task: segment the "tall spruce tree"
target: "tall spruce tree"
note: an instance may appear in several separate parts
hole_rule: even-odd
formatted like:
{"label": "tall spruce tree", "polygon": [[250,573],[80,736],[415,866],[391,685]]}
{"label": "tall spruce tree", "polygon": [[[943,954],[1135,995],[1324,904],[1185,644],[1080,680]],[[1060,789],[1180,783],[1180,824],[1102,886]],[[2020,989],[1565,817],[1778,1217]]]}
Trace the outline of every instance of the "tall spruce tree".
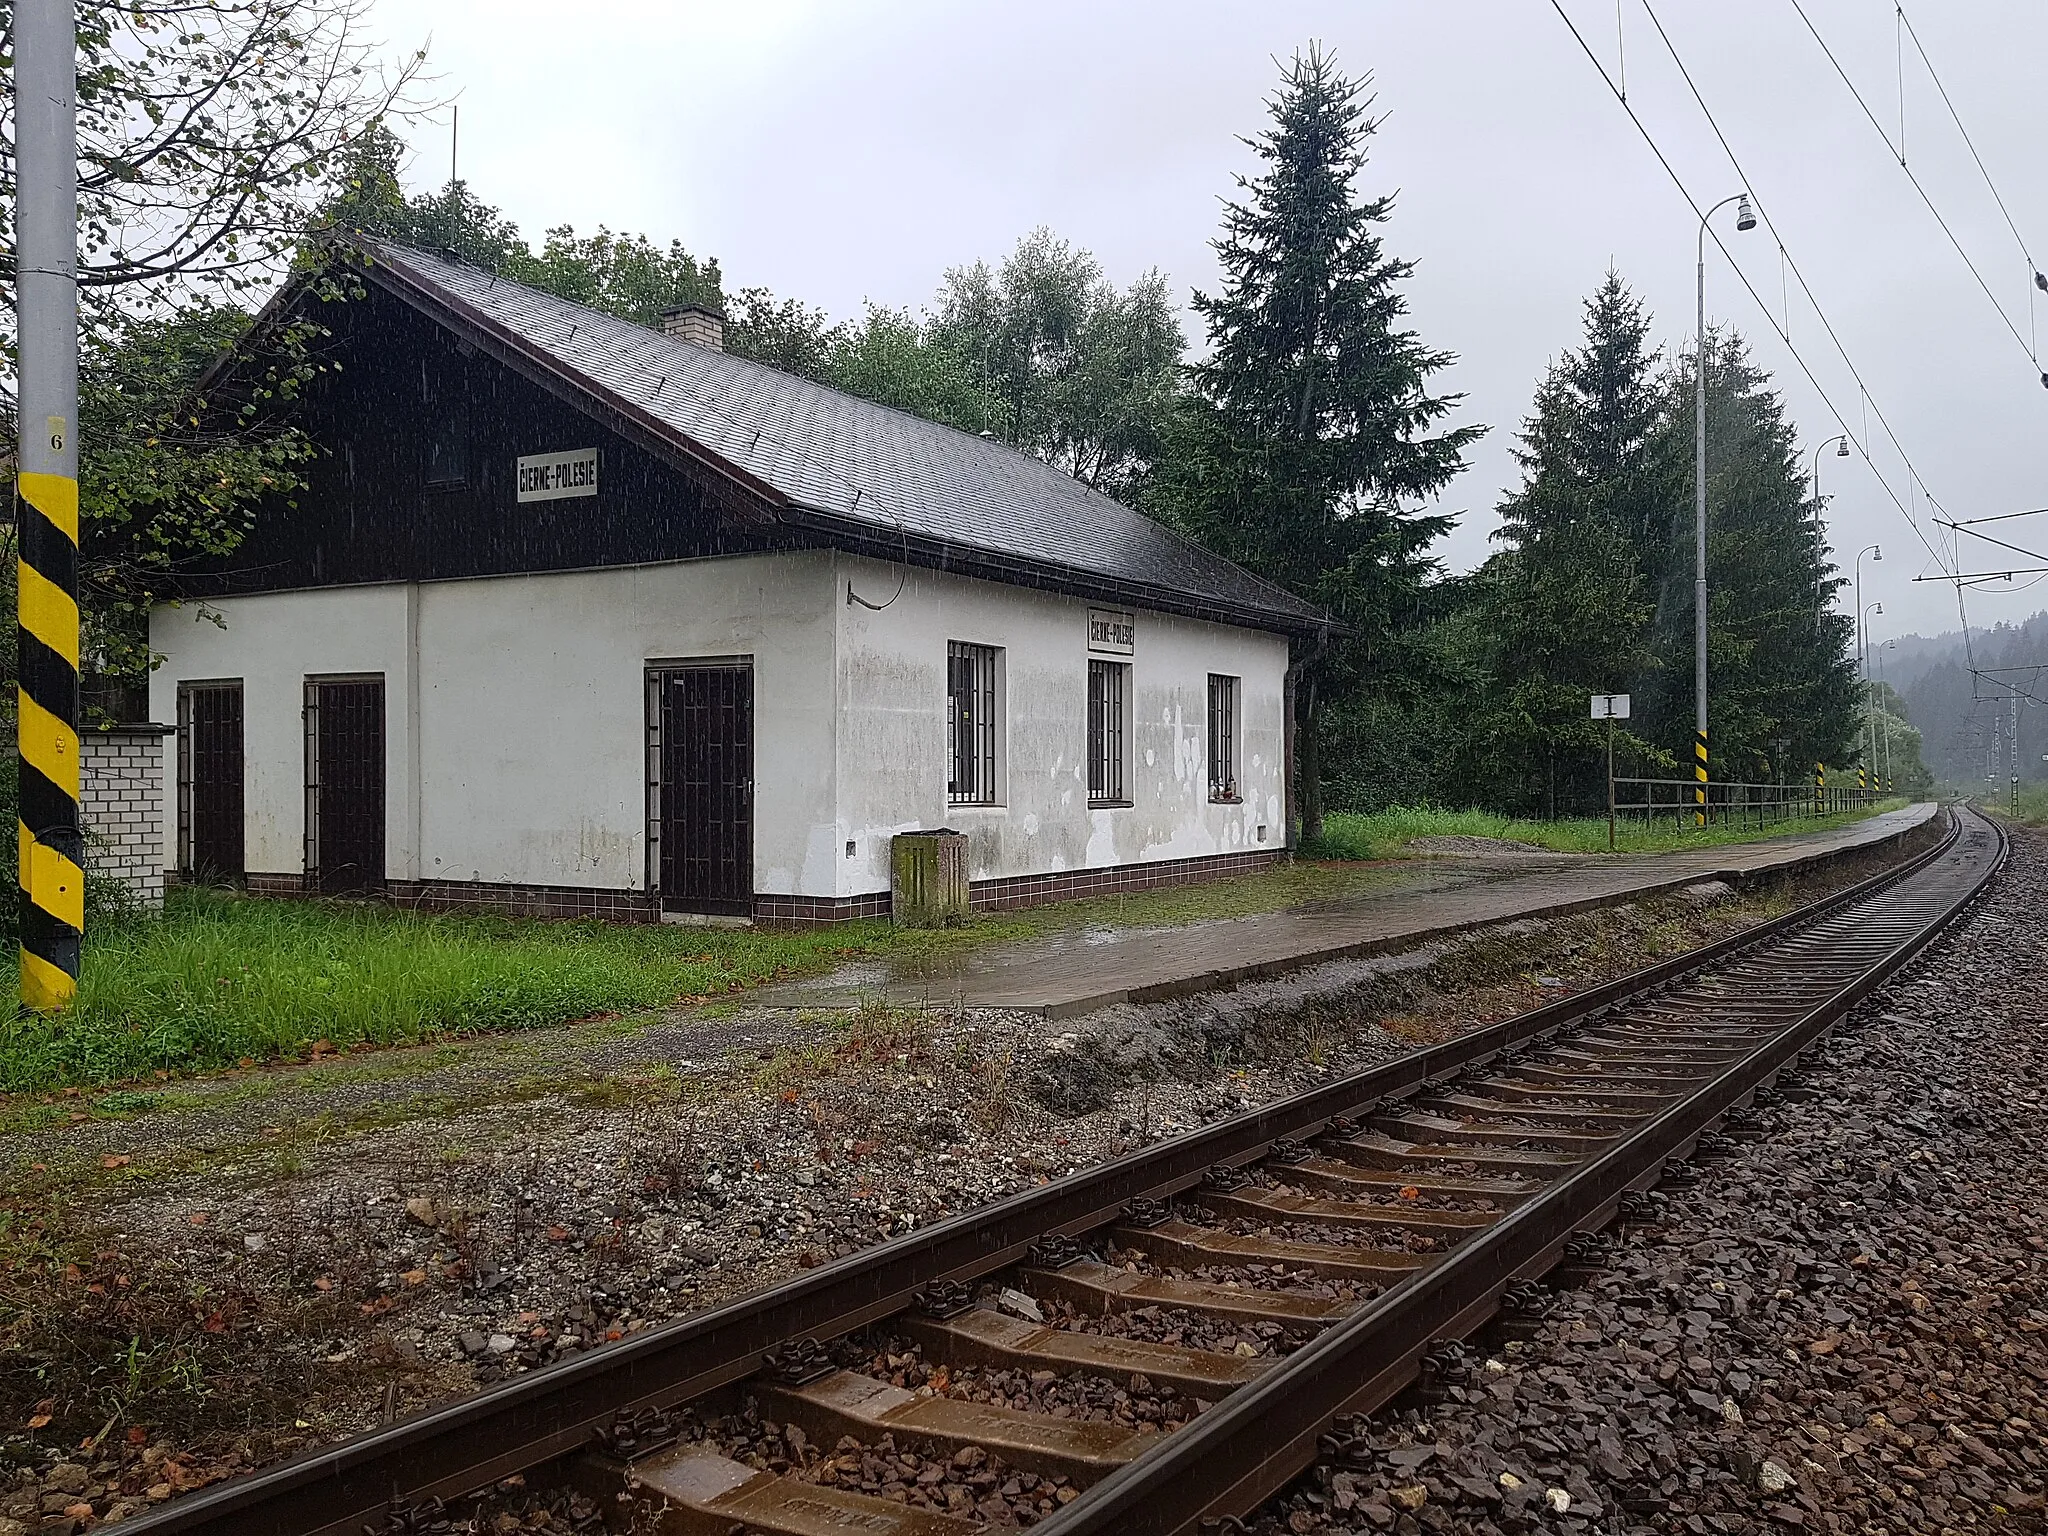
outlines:
{"label": "tall spruce tree", "polygon": [[[1497,539],[1508,547],[1484,569],[1485,636],[1493,649],[1492,689],[1480,716],[1485,748],[1476,766],[1494,785],[1495,801],[1552,815],[1596,810],[1603,805],[1606,729],[1589,718],[1589,694],[1630,691],[1657,661],[1646,640],[1654,604],[1642,554],[1665,525],[1673,490],[1658,453],[1663,403],[1647,314],[1612,270],[1585,305],[1585,343],[1550,366],[1515,449],[1524,484],[1501,504]],[[1638,756],[1642,744],[1625,732],[1624,743]]]}
{"label": "tall spruce tree", "polygon": [[[1717,780],[1800,779],[1816,760],[1848,761],[1858,731],[1852,618],[1828,611],[1827,601],[1844,583],[1827,559],[1793,426],[1779,397],[1737,333],[1710,333],[1707,339],[1709,712],[1710,770]],[[1692,515],[1688,497],[1669,520],[1661,560],[1666,575],[1652,642],[1660,658],[1644,733],[1681,758],[1692,733]],[[1697,372],[1697,350],[1683,355],[1665,379],[1664,458],[1668,464],[1691,457]]]}
{"label": "tall spruce tree", "polygon": [[1273,126],[1248,143],[1265,166],[1256,177],[1237,179],[1243,200],[1228,204],[1216,249],[1223,277],[1220,293],[1194,295],[1194,306],[1206,323],[1211,354],[1190,370],[1193,392],[1148,501],[1155,511],[1206,544],[1328,610],[1345,627],[1301,658],[1296,694],[1298,791],[1304,837],[1319,838],[1324,808],[1324,746],[1339,706],[1414,684],[1425,582],[1437,567],[1426,551],[1453,520],[1411,510],[1455,475],[1480,426],[1431,432],[1461,397],[1429,394],[1428,379],[1454,359],[1400,326],[1407,307],[1399,289],[1413,264],[1386,254],[1378,229],[1392,214],[1391,195],[1361,200],[1355,188],[1376,123],[1364,81],[1347,78],[1319,45],[1294,58],[1269,109]]}

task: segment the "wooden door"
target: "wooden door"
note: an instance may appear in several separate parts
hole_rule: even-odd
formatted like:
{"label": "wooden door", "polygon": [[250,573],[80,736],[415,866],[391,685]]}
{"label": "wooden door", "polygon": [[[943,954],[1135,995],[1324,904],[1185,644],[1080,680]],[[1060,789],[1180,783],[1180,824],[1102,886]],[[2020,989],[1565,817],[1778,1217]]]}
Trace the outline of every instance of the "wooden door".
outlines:
{"label": "wooden door", "polygon": [[385,719],[382,677],[308,681],[307,688],[307,872],[315,888],[324,893],[348,893],[379,889],[385,881]]}
{"label": "wooden door", "polygon": [[651,673],[650,688],[655,744],[655,871],[663,910],[750,917],[753,903],[753,694],[750,664],[683,665]]}
{"label": "wooden door", "polygon": [[180,871],[189,879],[207,884],[239,880],[244,874],[244,766],[243,685],[238,681],[181,684],[179,691],[178,740]]}

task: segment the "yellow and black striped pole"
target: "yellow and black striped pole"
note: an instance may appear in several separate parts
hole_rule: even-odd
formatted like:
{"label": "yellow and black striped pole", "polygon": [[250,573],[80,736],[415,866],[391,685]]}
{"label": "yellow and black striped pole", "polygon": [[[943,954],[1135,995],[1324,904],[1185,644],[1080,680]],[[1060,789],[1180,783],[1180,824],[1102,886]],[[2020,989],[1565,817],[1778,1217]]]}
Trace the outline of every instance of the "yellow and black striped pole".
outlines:
{"label": "yellow and black striped pole", "polygon": [[1815,815],[1821,815],[1826,813],[1826,770],[1824,761],[1816,763],[1815,780]]}
{"label": "yellow and black striped pole", "polygon": [[1696,827],[1703,828],[1707,825],[1708,779],[1708,760],[1707,733],[1703,728],[1696,732],[1695,746],[1696,806]]}
{"label": "yellow and black striped pole", "polygon": [[65,1007],[76,992],[84,914],[83,846],[79,814],[78,671],[80,652],[78,589],[77,370],[75,23],[72,0],[17,0],[14,13],[17,186],[16,246],[19,353],[17,490],[19,683],[18,690],[20,941],[20,995],[24,1007],[46,1011]]}

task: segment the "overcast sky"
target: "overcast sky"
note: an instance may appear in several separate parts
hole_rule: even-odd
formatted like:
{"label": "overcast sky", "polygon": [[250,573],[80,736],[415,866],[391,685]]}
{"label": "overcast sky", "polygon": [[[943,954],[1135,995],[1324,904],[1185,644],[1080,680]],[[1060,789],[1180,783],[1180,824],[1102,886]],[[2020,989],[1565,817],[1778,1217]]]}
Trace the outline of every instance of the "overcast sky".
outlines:
{"label": "overcast sky", "polygon": [[[1351,73],[1371,72],[1384,122],[1362,188],[1399,193],[1388,245],[1419,264],[1407,291],[1417,330],[1461,359],[1438,383],[1466,394],[1462,417],[1494,428],[1443,500],[1463,520],[1442,553],[1459,568],[1484,558],[1498,494],[1516,479],[1508,448],[1543,366],[1578,338],[1581,302],[1611,262],[1647,301],[1667,347],[1692,331],[1695,220],[1548,0],[1043,0],[1001,6],[898,0],[379,0],[378,21],[395,47],[426,42],[443,89],[461,100],[460,173],[535,238],[551,223],[641,231],[721,260],[729,286],[763,285],[843,314],[929,301],[946,266],[1001,255],[1039,223],[1094,252],[1118,282],[1158,265],[1180,291],[1213,285],[1218,200],[1252,161],[1235,136],[1259,130],[1279,57],[1319,38]],[[1883,546],[1883,564],[1864,563],[1864,601],[1885,603],[1876,634],[1955,627],[1954,589],[1910,580],[1936,567],[1878,478],[1880,471],[1932,538],[1931,513],[1876,419],[1887,416],[1928,491],[1956,518],[2048,506],[2048,389],[1787,0],[1652,0],[1759,196],[1870,390],[1868,428],[1859,391],[1765,230],[1723,236],[1871,457],[1823,461],[1837,549]],[[2035,259],[2048,264],[2048,6],[2037,0],[1920,0],[1906,10]],[[2021,333],[2048,340],[2048,294],[2030,293],[2022,256],[1909,42],[1902,92],[1907,159]],[[1702,206],[1742,187],[1637,0],[1599,0],[1566,0],[1566,9],[1611,72],[1624,60],[1629,99]],[[1897,137],[1901,98],[1892,7],[1877,0],[1801,0],[1889,133]],[[1839,430],[1790,352],[1710,244],[1708,315],[1738,324],[1781,384],[1807,443]],[[2023,581],[1970,594],[1973,626],[2048,607]],[[450,152],[445,122],[413,129],[415,187],[443,182]],[[1966,569],[2045,563],[1965,543]],[[1990,530],[2047,549],[2047,517]]]}

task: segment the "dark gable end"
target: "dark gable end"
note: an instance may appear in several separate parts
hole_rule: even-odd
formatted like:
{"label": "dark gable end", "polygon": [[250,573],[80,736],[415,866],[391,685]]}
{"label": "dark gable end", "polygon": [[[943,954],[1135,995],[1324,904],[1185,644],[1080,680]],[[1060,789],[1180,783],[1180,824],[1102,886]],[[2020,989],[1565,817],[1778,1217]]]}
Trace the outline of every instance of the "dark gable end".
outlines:
{"label": "dark gable end", "polygon": [[[334,331],[324,351],[340,369],[322,375],[306,390],[303,423],[321,450],[295,503],[263,507],[249,536],[227,563],[182,574],[180,590],[194,597],[359,584],[586,569],[750,552],[809,542],[801,532],[781,527],[760,500],[632,430],[631,422],[607,423],[553,381],[524,372],[375,283],[360,301],[325,305],[319,318]],[[519,457],[591,448],[599,452],[598,495],[520,502],[515,483]]]}
{"label": "dark gable end", "polygon": [[[1005,447],[412,250],[364,240],[366,299],[323,307],[341,367],[308,389],[306,427],[327,452],[294,508],[269,512],[230,563],[187,582],[192,595],[591,568],[803,547],[832,547],[936,569],[1284,633],[1308,634],[1330,626],[1321,612],[1033,458]],[[597,495],[520,501],[515,477],[519,458],[598,449]]]}

